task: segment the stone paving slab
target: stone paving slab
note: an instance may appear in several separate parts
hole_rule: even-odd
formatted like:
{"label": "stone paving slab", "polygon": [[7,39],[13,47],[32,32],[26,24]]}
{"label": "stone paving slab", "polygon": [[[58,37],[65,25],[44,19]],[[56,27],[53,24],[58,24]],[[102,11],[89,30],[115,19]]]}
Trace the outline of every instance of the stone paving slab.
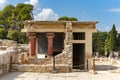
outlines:
{"label": "stone paving slab", "polygon": [[27,77],[25,78],[23,79],[25,80],[37,80],[37,77]]}
{"label": "stone paving slab", "polygon": [[[23,78],[15,78],[12,80],[26,80]],[[9,78],[9,80],[10,80],[10,79]]]}
{"label": "stone paving slab", "polygon": [[49,80],[49,76],[47,75],[40,75],[40,73],[37,77],[37,80]]}
{"label": "stone paving slab", "polygon": [[65,77],[50,77],[49,80],[65,80]]}
{"label": "stone paving slab", "polygon": [[66,77],[66,80],[80,80],[76,77]]}
{"label": "stone paving slab", "polygon": [[107,71],[97,71],[97,74],[93,75],[95,74],[91,74],[88,72],[80,72],[66,73],[58,73],[54,74],[50,73],[40,73],[26,72],[11,72],[0,77],[0,80],[119,80],[120,78],[120,74],[116,73],[110,73]]}
{"label": "stone paving slab", "polygon": [[26,78],[24,77],[28,76],[29,72],[26,72],[19,74],[19,78],[20,77]]}
{"label": "stone paving slab", "polygon": [[47,78],[39,78],[36,80],[50,80]]}

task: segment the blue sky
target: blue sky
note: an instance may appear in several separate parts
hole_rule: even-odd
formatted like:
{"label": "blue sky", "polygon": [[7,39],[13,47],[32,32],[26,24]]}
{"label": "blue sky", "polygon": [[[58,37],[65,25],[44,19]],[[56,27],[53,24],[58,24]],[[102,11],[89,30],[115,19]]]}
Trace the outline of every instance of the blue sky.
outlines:
{"label": "blue sky", "polygon": [[1,8],[8,4],[11,4],[16,5],[16,4],[21,2],[22,3],[28,3],[32,4],[35,8],[34,9],[34,16],[35,20],[56,20],[58,17],[63,16],[75,17],[78,18],[79,21],[96,21],[100,22],[96,25],[98,30],[103,31],[109,31],[111,28],[113,24],[115,24],[118,31],[119,33],[120,31],[120,0],[0,0],[0,7],[2,4],[2,7]]}

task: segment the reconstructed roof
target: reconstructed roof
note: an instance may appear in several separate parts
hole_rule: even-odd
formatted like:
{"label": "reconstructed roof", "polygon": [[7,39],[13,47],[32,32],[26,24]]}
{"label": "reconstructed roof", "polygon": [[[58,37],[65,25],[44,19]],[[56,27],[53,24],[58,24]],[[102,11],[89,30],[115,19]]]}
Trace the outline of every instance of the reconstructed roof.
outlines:
{"label": "reconstructed roof", "polygon": [[60,24],[64,23],[63,24],[67,22],[75,23],[84,24],[95,24],[99,22],[97,21],[39,21],[31,20],[28,20],[24,21],[24,24],[27,24],[32,23],[30,24],[34,23],[38,24],[36,23],[43,23],[48,24],[59,23],[57,24],[62,23]]}
{"label": "reconstructed roof", "polygon": [[96,31],[96,24],[99,22],[95,21],[97,22],[91,21],[85,21],[81,22],[77,21],[37,21],[31,20],[27,20],[25,21],[24,22],[24,29],[22,29],[22,32],[65,32],[66,25],[67,23],[71,23],[72,24],[72,28],[75,29],[72,31],[79,31],[80,29],[84,30],[82,29],[95,29]]}

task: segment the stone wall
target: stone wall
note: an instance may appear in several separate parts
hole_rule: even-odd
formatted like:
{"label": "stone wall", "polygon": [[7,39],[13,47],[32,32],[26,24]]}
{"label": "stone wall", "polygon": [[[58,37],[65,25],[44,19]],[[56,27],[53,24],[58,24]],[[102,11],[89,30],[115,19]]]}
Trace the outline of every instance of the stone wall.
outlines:
{"label": "stone wall", "polygon": [[[3,53],[1,51],[0,54],[0,75],[2,75],[8,72],[9,72],[10,68],[10,63],[11,63],[11,64],[16,62],[17,60],[17,56],[16,58],[17,54],[16,56],[17,52],[18,51],[7,51]],[[12,60],[9,59],[11,58]],[[11,62],[9,61],[13,61]]]}
{"label": "stone wall", "polygon": [[9,64],[4,64],[0,65],[0,76],[4,74],[9,72],[9,67],[10,69],[9,65],[10,66]]}
{"label": "stone wall", "polygon": [[[10,63],[15,63],[16,63],[17,59],[18,50],[17,47],[17,43],[15,41],[9,40],[0,40],[0,75],[2,75],[10,71]],[[10,61],[11,61],[12,62],[10,62]]]}
{"label": "stone wall", "polygon": [[17,46],[17,42],[12,40],[0,40],[0,46],[5,46],[9,47],[12,46]]}

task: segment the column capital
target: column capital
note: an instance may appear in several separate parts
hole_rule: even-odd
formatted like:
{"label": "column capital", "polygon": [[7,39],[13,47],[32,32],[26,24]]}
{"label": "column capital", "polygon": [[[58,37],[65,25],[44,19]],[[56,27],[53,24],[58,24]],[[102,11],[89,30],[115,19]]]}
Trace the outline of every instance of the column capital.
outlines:
{"label": "column capital", "polygon": [[46,33],[46,37],[49,38],[54,38],[55,34],[53,33]]}
{"label": "column capital", "polygon": [[27,33],[27,36],[36,36],[36,33]]}
{"label": "column capital", "polygon": [[27,33],[28,38],[31,39],[29,38],[35,39],[36,37],[36,33]]}
{"label": "column capital", "polygon": [[33,36],[28,36],[29,39],[35,39],[37,37],[34,35],[35,36],[31,35]]}

